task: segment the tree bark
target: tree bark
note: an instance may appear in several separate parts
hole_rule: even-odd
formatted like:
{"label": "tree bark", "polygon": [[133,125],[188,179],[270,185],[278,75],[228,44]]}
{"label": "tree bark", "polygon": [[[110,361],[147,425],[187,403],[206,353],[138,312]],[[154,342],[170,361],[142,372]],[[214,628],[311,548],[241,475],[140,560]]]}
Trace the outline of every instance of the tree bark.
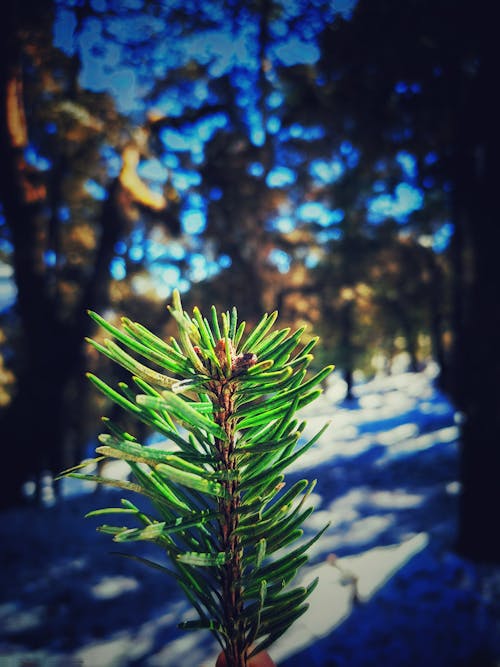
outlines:
{"label": "tree bark", "polygon": [[497,534],[496,513],[500,504],[500,356],[498,350],[500,338],[500,283],[498,249],[494,239],[498,236],[497,163],[500,147],[498,124],[500,104],[491,90],[497,75],[497,61],[496,36],[484,15],[479,11],[478,34],[482,48],[479,61],[479,69],[473,84],[469,88],[458,127],[459,171],[456,186],[457,207],[460,212],[460,232],[467,245],[462,249],[468,262],[462,277],[464,282],[463,323],[456,342],[455,377],[460,380],[459,404],[465,415],[465,422],[462,430],[460,472],[462,490],[460,495],[458,549],[465,556],[478,561],[500,562],[500,545]]}
{"label": "tree bark", "polygon": [[343,376],[346,383],[346,390],[345,401],[351,401],[354,399],[353,388],[354,359],[355,353],[353,347],[354,315],[355,304],[353,300],[349,300],[344,302],[340,308],[339,315],[340,339],[340,347],[342,355],[343,369]]}
{"label": "tree bark", "polygon": [[40,278],[43,267],[43,258],[40,253],[40,213],[45,197],[44,185],[37,181],[37,174],[25,162],[24,151],[28,144],[26,122],[23,103],[23,87],[18,18],[15,8],[9,8],[3,17],[0,33],[0,144],[0,197],[5,218],[11,232],[13,248],[13,265],[18,291],[17,306],[22,328],[26,334],[23,341],[25,353],[22,373],[18,380],[18,392],[9,409],[3,416],[0,425],[9,461],[9,472],[4,477],[0,490],[0,507],[6,506],[8,497],[14,502],[20,501],[22,482],[40,468],[40,440],[51,439],[53,434],[39,423],[39,411],[48,397],[43,380],[54,361],[48,357],[44,346],[53,324],[46,307],[46,298]]}

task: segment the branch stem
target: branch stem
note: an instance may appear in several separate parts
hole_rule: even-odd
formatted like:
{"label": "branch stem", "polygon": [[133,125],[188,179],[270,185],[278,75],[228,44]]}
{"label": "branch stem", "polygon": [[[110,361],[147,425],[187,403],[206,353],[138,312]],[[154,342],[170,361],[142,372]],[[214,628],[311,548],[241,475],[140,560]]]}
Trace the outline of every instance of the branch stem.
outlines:
{"label": "branch stem", "polygon": [[[235,532],[238,526],[240,498],[239,481],[228,476],[222,483],[227,492],[227,497],[219,499],[219,510],[222,517],[219,524],[221,549],[231,556],[221,570],[221,584],[224,609],[223,610],[227,633],[225,652],[228,667],[247,667],[247,656],[246,635],[242,620],[243,600],[241,587],[242,569],[241,537]],[[230,418],[234,412],[234,396],[236,387],[234,381],[223,379],[214,382],[213,390],[217,397],[215,420],[225,430],[227,440],[217,440],[216,445],[219,456],[219,469],[224,472],[234,471],[236,467],[234,422]]]}

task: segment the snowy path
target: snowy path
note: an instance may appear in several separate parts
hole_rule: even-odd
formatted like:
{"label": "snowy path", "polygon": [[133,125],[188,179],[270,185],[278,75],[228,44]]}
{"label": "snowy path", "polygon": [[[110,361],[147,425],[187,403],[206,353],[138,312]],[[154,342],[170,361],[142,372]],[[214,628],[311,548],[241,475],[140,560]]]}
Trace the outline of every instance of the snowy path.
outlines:
{"label": "snowy path", "polygon": [[[356,400],[351,406],[341,402],[342,384],[335,379],[321,398],[304,412],[308,425],[306,435],[312,435],[329,418],[333,424],[303,460],[287,476],[288,484],[303,476],[318,479],[313,501],[317,509],[305,525],[311,534],[330,520],[331,526],[315,547],[309,564],[299,575],[308,582],[318,574],[321,582],[311,598],[311,608],[270,652],[279,667],[380,667],[491,667],[500,664],[499,608],[500,575],[491,568],[473,566],[453,554],[457,493],[457,418],[447,400],[434,389],[431,374],[399,374],[356,386]],[[0,515],[1,564],[0,573],[0,667],[17,667],[23,664],[59,667],[213,667],[217,650],[207,633],[179,633],[176,624],[192,615],[190,609],[171,582],[133,562],[109,555],[110,541],[94,531],[97,521],[82,519],[83,512],[108,503],[97,496],[85,493],[44,511],[29,509]]]}

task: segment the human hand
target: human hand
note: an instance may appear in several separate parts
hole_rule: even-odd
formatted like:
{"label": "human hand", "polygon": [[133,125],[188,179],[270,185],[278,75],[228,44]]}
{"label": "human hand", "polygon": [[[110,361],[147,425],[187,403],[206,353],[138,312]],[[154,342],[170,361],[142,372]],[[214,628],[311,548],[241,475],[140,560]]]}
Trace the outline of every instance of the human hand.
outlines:
{"label": "human hand", "polygon": [[[267,652],[264,651],[259,653],[250,659],[248,663],[248,667],[277,667]],[[224,652],[221,652],[217,658],[216,667],[227,667],[227,663],[226,658]]]}

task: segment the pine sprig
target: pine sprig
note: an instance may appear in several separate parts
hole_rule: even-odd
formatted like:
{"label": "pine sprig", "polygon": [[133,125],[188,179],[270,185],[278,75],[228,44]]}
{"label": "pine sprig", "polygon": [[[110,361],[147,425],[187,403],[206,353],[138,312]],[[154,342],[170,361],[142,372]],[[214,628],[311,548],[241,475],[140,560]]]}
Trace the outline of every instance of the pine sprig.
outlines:
{"label": "pine sprig", "polygon": [[178,327],[178,338],[165,342],[140,324],[124,318],[120,329],[92,311],[88,315],[112,337],[101,343],[88,339],[90,345],[131,373],[132,385],[121,383],[115,389],[91,373],[87,377],[107,398],[167,438],[164,448],[144,446],[107,418],[103,418],[109,433],[100,435],[96,461],[119,459],[128,463],[132,480],[124,481],[81,472],[81,466],[63,473],[141,494],[149,499],[154,509],[150,513],[124,498],[121,507],[95,510],[87,516],[116,515],[136,525],[116,526],[104,524],[98,528],[116,542],[147,541],[157,543],[171,561],[170,568],[137,556],[133,558],[174,577],[199,615],[200,619],[179,625],[186,630],[209,629],[223,648],[228,667],[246,667],[251,656],[272,645],[307,609],[307,599],[317,582],[305,587],[289,587],[299,568],[308,560],[307,551],[326,529],[304,543],[302,525],[313,509],[304,505],[315,484],[303,479],[284,490],[284,470],[315,443],[325,428],[307,443],[297,444],[305,423],[297,421],[295,413],[322,393],[318,386],[334,368],[330,366],[311,376],[308,372],[317,338],[301,343],[304,330],[274,329],[278,313],[265,314],[255,328],[245,336],[246,324],[238,321],[236,308],[219,315],[213,306],[208,319],[195,307],[191,318],[184,310],[177,290],[169,310]]}

